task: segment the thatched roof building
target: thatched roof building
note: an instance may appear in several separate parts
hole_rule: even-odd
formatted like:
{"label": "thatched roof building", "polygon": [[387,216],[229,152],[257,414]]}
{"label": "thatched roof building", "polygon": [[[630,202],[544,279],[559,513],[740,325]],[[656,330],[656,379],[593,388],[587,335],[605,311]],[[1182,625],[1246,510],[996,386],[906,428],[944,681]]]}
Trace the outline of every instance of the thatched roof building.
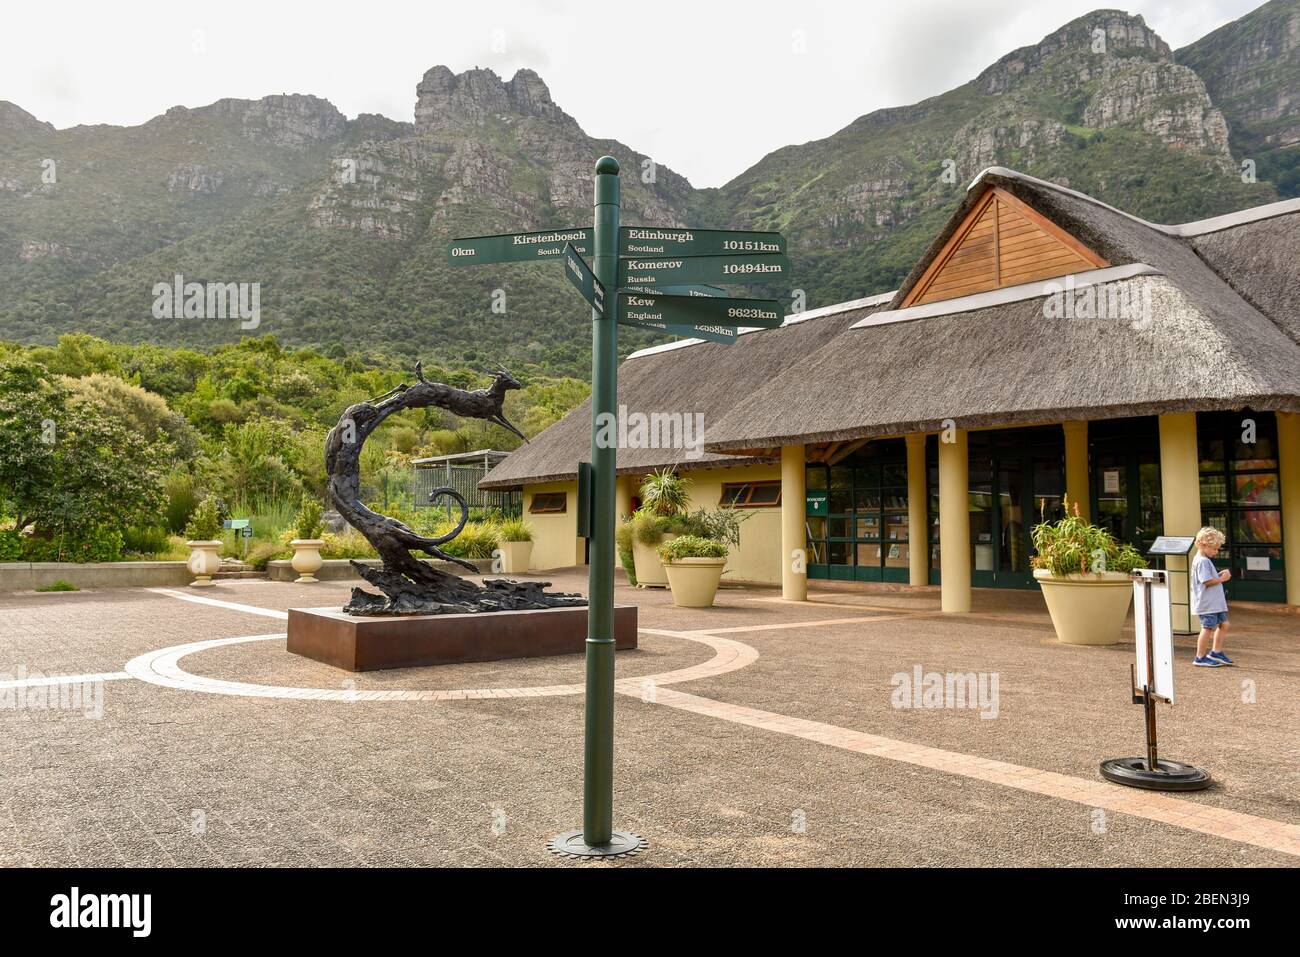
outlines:
{"label": "thatched roof building", "polygon": [[[681,449],[619,449],[619,473],[638,474],[667,465],[693,468],[771,460],[783,445],[840,442],[867,437],[942,430],[946,419],[966,428],[1252,407],[1299,411],[1300,398],[1300,201],[1293,200],[1177,227],[1151,224],[1074,191],[1002,168],[992,168],[973,181],[964,201],[897,291],[792,317],[780,329],[751,331],[730,345],[687,340],[634,353],[619,370],[619,402],[632,409],[704,413],[706,454],[689,460]],[[920,292],[953,253],[972,258],[955,245],[994,190],[1011,207],[1035,214],[1060,243],[1041,278],[929,301]],[[578,461],[589,457],[590,409],[586,402],[491,471],[482,487],[497,488],[574,478]],[[1067,276],[1051,265],[1067,261],[1075,248],[1080,268]]]}

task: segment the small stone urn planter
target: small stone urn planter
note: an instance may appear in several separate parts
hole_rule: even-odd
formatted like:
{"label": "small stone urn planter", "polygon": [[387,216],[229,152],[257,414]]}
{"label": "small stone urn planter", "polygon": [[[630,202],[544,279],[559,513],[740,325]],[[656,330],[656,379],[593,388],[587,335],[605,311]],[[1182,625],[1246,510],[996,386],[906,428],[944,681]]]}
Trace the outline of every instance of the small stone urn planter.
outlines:
{"label": "small stone urn planter", "polygon": [[1133,592],[1132,583],[1127,573],[1107,572],[1059,576],[1046,569],[1036,569],[1033,573],[1041,588],[1058,638],[1062,643],[1077,645],[1110,645],[1119,642]]}
{"label": "small stone urn planter", "polygon": [[195,580],[189,584],[193,587],[214,586],[212,577],[221,567],[220,549],[224,546],[221,540],[194,540],[185,542],[191,550],[187,563],[188,570],[195,575]]}
{"label": "small stone urn planter", "polygon": [[722,543],[695,536],[687,535],[660,546],[659,552],[675,606],[695,608],[712,606],[727,559],[727,547]]}
{"label": "small stone urn planter", "polygon": [[289,544],[295,550],[290,565],[299,573],[300,577],[296,579],[296,583],[314,583],[318,581],[314,574],[323,567],[323,560],[318,550],[325,545],[324,541],[319,539],[294,539]]}

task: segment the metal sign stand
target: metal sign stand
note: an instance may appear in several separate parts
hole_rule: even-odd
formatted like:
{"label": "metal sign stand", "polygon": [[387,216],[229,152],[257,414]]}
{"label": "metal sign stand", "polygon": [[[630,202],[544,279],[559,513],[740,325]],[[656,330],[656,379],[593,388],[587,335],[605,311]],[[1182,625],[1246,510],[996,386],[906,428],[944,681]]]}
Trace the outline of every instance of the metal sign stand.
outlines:
{"label": "metal sign stand", "polygon": [[1161,760],[1158,756],[1156,717],[1156,703],[1158,699],[1171,703],[1172,687],[1167,695],[1157,692],[1155,643],[1156,633],[1152,596],[1154,583],[1168,584],[1168,573],[1162,570],[1139,569],[1130,574],[1135,586],[1135,600],[1144,602],[1145,616],[1135,614],[1136,636],[1136,655],[1144,656],[1145,672],[1143,687],[1137,688],[1137,663],[1130,663],[1132,703],[1143,705],[1146,740],[1146,757],[1109,758],[1100,764],[1100,772],[1107,780],[1128,786],[1154,790],[1187,791],[1204,789],[1211,784],[1211,776],[1205,770],[1177,761]]}

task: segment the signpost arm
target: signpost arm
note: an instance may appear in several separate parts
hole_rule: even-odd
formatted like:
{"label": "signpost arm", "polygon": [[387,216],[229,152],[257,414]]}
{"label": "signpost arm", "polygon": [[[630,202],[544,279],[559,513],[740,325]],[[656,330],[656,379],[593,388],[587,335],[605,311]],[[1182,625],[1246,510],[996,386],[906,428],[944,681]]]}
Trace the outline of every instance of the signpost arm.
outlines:
{"label": "signpost arm", "polygon": [[[615,643],[613,633],[614,546],[616,447],[601,437],[611,434],[601,427],[615,415],[617,398],[617,297],[608,296],[603,317],[593,309],[592,396],[592,433],[591,456],[593,515],[590,545],[588,635],[586,646],[586,689],[583,840],[589,846],[609,845],[612,834],[614,687]],[[613,157],[604,156],[595,165],[594,246],[593,265],[597,280],[608,290],[616,288],[620,205],[619,165]]]}

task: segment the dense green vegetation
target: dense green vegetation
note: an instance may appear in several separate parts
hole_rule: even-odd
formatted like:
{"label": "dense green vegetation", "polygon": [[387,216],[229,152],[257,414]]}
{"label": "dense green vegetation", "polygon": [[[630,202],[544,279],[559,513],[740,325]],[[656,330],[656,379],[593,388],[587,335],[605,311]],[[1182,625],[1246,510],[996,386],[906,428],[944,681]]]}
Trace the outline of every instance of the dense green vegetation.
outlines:
{"label": "dense green vegetation", "polygon": [[[0,341],[0,560],[113,560],[126,556],[179,558],[185,554],[183,533],[212,537],[213,526],[230,517],[251,518],[255,534],[247,553],[255,565],[289,554],[288,540],[317,525],[325,493],[324,438],[345,408],[414,378],[404,362],[373,354],[329,358],[309,349],[286,349],[274,337],[251,338],[210,351],[113,344],[83,334],[63,336],[57,345],[31,347]],[[362,459],[366,495],[380,507],[433,530],[446,521],[441,510],[414,510],[408,483],[412,458],[485,448],[512,449],[520,440],[498,426],[462,421],[435,408],[390,419],[367,440]],[[526,387],[509,395],[505,414],[529,436],[536,435],[584,399],[589,389],[581,380],[517,373]],[[464,388],[484,388],[489,376],[471,369],[425,366],[425,377]],[[363,538],[350,534],[327,537],[326,557],[352,557],[370,553]],[[471,528],[462,547],[479,552],[495,533],[489,522]],[[232,555],[244,550],[226,533]]]}

